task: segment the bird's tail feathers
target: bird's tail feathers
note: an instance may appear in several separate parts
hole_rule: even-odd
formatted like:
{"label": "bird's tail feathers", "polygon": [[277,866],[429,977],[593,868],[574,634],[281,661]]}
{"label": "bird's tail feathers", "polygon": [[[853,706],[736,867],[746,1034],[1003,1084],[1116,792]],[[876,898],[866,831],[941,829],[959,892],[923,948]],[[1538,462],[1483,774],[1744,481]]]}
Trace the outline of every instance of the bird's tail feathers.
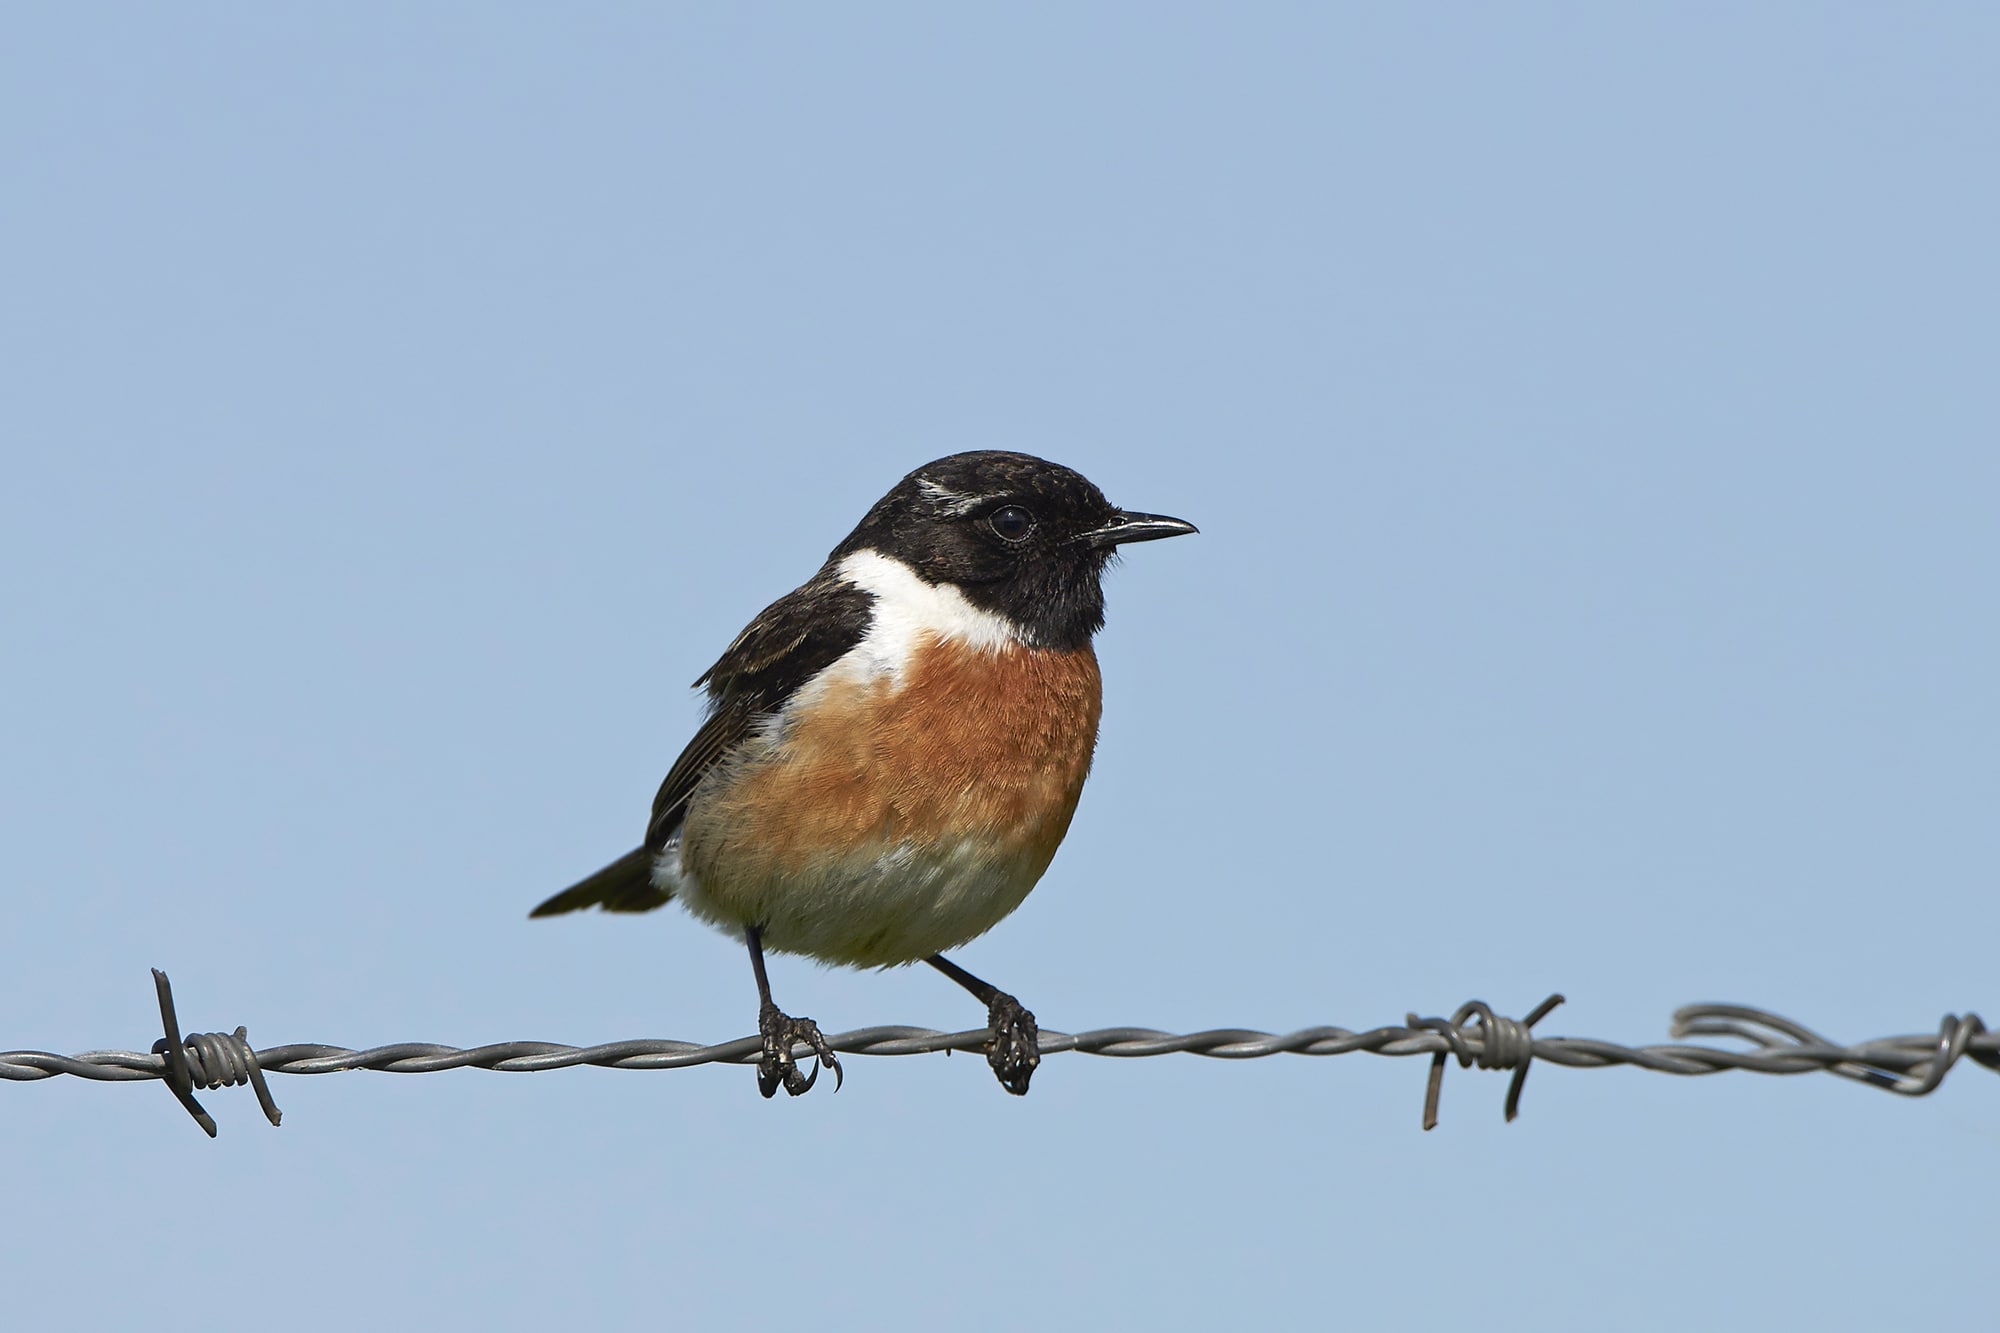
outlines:
{"label": "bird's tail feathers", "polygon": [[615,912],[641,912],[655,909],[670,901],[671,893],[653,885],[651,874],[655,853],[641,846],[540,904],[530,913],[530,917],[547,917],[594,906]]}

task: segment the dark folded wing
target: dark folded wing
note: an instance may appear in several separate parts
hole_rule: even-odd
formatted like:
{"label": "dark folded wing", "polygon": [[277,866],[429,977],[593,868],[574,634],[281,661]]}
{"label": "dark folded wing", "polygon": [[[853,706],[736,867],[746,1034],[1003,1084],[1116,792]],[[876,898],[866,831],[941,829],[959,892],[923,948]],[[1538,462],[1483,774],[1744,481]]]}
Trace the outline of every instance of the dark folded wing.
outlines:
{"label": "dark folded wing", "polygon": [[663,905],[671,896],[651,881],[653,858],[680,827],[688,802],[704,776],[765,716],[777,711],[797,688],[859,643],[871,620],[872,597],[824,570],[815,579],[764,609],[696,683],[710,695],[710,714],[671,768],[656,796],[644,845],[539,905],[530,915],[547,916],[599,905],[610,911],[643,912]]}
{"label": "dark folded wing", "polygon": [[710,715],[669,771],[656,796],[645,844],[651,850],[662,848],[681,824],[688,800],[706,773],[764,717],[779,710],[796,690],[858,644],[866,633],[872,617],[873,597],[825,570],[812,580],[768,606],[745,628],[695,685],[707,689],[711,703]]}
{"label": "dark folded wing", "polygon": [[719,708],[709,716],[680,755],[660,786],[655,798],[644,844],[645,849],[656,852],[664,846],[681,824],[687,803],[702,778],[731,746],[744,737],[755,717],[741,708]]}

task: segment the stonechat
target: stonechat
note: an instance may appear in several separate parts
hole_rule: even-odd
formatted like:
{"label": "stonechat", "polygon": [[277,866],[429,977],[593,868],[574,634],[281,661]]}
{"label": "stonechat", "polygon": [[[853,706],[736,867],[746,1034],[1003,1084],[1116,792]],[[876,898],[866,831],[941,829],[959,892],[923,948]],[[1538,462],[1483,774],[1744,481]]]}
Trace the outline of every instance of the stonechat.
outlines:
{"label": "stonechat", "polygon": [[[643,845],[533,909],[537,918],[594,906],[616,912],[649,911],[677,898],[692,914],[746,941],[760,997],[760,1092],[801,1094],[838,1060],[813,1020],[788,1016],[773,1001],[763,953],[768,949],[862,968],[928,962],[988,1006],[988,1062],[1007,1091],[1024,1095],[1039,1058],[1036,1019],[1018,1001],[942,956],[984,933],[1015,909],[1045,872],[1069,826],[1093,757],[1101,710],[1101,678],[1091,641],[1105,621],[1101,576],[1119,546],[1197,532],[1181,519],[1117,509],[1077,471],[1022,453],[983,451],[951,455],[910,472],[873,507],[810,580],[763,610],[694,684],[708,693],[708,716],[659,787]],[[818,1061],[809,1077],[796,1067],[794,1045],[809,1047]]]}

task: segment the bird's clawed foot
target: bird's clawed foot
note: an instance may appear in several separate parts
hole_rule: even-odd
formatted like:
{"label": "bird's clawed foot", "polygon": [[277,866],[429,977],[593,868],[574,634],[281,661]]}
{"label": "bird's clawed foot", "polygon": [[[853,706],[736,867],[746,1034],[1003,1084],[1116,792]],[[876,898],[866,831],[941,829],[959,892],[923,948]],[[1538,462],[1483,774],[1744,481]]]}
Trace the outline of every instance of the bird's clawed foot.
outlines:
{"label": "bird's clawed foot", "polygon": [[1008,1092],[1018,1096],[1028,1093],[1030,1080],[1040,1061],[1039,1031],[1034,1014],[1005,992],[996,992],[989,1002],[989,1039],[986,1045],[987,1059],[997,1078]]}
{"label": "bird's clawed foot", "polygon": [[[830,1068],[836,1076],[836,1092],[842,1083],[842,1070],[838,1060],[816,1023],[809,1018],[792,1018],[767,1001],[760,1009],[759,1028],[763,1043],[763,1053],[757,1068],[759,1089],[764,1098],[772,1098],[781,1085],[789,1095],[801,1095],[813,1087],[822,1068]],[[801,1074],[793,1054],[793,1046],[802,1043],[809,1047],[815,1058],[815,1067],[810,1075]]]}

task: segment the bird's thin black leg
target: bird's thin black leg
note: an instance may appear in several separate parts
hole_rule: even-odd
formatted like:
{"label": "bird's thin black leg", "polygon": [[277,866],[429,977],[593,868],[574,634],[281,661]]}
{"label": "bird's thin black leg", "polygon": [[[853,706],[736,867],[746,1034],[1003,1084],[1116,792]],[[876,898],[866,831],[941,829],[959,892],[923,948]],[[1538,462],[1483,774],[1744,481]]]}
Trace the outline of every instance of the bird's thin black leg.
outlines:
{"label": "bird's thin black leg", "polygon": [[[801,1095],[813,1086],[823,1066],[835,1072],[837,1092],[843,1079],[840,1063],[814,1021],[808,1018],[794,1018],[781,1012],[773,1001],[764,960],[759,926],[749,926],[745,934],[760,997],[759,1029],[764,1049],[758,1065],[759,1090],[766,1099],[773,1097],[781,1085],[789,1095]],[[792,1052],[795,1044],[805,1043],[815,1055],[816,1065],[810,1076],[801,1075]]]}
{"label": "bird's thin black leg", "polygon": [[1039,1063],[1039,1031],[1034,1014],[1021,1005],[1017,999],[966,971],[940,954],[925,960],[932,966],[956,982],[988,1006],[990,1035],[986,1047],[988,1061],[999,1081],[1013,1095],[1026,1095],[1032,1075]]}

